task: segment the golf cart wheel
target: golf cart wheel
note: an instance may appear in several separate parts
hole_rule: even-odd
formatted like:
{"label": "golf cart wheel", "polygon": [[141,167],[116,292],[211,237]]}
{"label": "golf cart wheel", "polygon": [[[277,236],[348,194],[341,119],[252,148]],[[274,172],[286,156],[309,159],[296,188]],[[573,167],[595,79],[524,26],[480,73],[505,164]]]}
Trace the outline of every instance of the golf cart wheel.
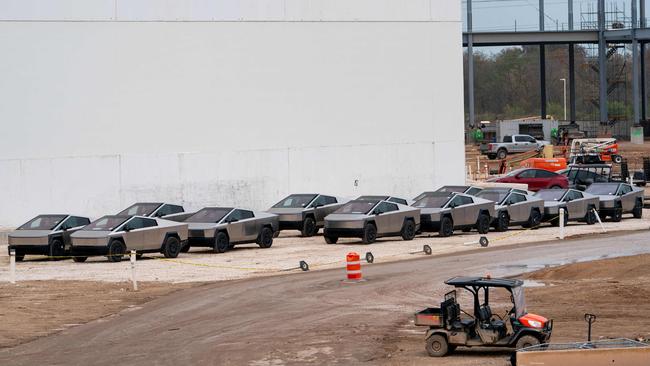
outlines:
{"label": "golf cart wheel", "polygon": [[634,207],[633,212],[633,217],[637,219],[641,219],[643,214],[643,207],[642,202],[641,200],[637,200]]}
{"label": "golf cart wheel", "polygon": [[213,248],[213,252],[218,253],[223,253],[227,252],[230,248],[229,238],[227,234],[225,232],[221,231],[215,235],[214,245]]}
{"label": "golf cart wheel", "polygon": [[516,345],[516,349],[520,349],[537,345],[541,344],[540,343],[539,339],[533,336],[529,335],[524,335],[518,339]]}
{"label": "golf cart wheel", "polygon": [[409,241],[414,239],[416,230],[415,229],[415,224],[413,220],[409,219],[404,222],[403,227],[401,231],[401,235],[404,241]]}
{"label": "golf cart wheel", "polygon": [[596,218],[596,214],[594,213],[594,209],[596,209],[592,206],[590,206],[589,205],[587,214],[585,216],[585,220],[586,224],[590,225],[594,225],[595,224],[597,220]]}
{"label": "golf cart wheel", "polygon": [[166,258],[176,258],[179,254],[181,250],[181,244],[178,238],[177,238],[173,236],[169,236],[165,241],[163,248],[163,253]]}
{"label": "golf cart wheel", "polygon": [[612,216],[611,214],[612,221],[616,222],[620,222],[622,220],[622,216],[623,212],[622,207],[620,203],[617,203],[613,211],[612,212]]}
{"label": "golf cart wheel", "polygon": [[302,236],[305,237],[310,237],[315,235],[317,231],[316,223],[315,222],[314,218],[310,217],[306,217],[303,223]]}
{"label": "golf cart wheel", "polygon": [[491,219],[489,214],[483,212],[479,214],[479,215],[476,226],[477,231],[481,234],[486,234],[489,232],[490,224]]}
{"label": "golf cart wheel", "polygon": [[374,243],[377,237],[377,230],[375,224],[371,223],[367,223],[364,227],[363,231],[363,235],[362,242],[365,244],[369,244]]}
{"label": "golf cart wheel", "polygon": [[444,237],[448,237],[452,235],[453,235],[454,228],[453,226],[453,222],[451,218],[447,216],[446,216],[441,219],[440,223],[439,236]]}
{"label": "golf cart wheel", "polygon": [[504,159],[507,157],[507,150],[503,148],[502,148],[497,151],[497,159],[503,160]]}
{"label": "golf cart wheel", "polygon": [[510,223],[510,219],[508,213],[504,211],[502,211],[501,213],[500,211],[495,227],[496,231],[501,232],[507,231]]}
{"label": "golf cart wheel", "polygon": [[426,340],[426,350],[430,357],[441,357],[445,356],[448,352],[449,347],[446,338],[443,336],[438,334],[434,334]]}
{"label": "golf cart wheel", "polygon": [[126,251],[126,247],[124,243],[120,240],[114,239],[109,244],[108,248],[107,259],[111,262],[120,262],[122,259]]}
{"label": "golf cart wheel", "polygon": [[88,258],[89,257],[83,256],[74,256],[73,259],[73,261],[77,263],[81,263],[85,262]]}
{"label": "golf cart wheel", "polygon": [[338,240],[338,237],[336,237],[325,235],[324,238],[326,243],[329,244],[336,244]]}
{"label": "golf cart wheel", "polygon": [[260,233],[260,237],[259,242],[258,244],[260,248],[269,248],[272,246],[273,242],[273,230],[268,227],[263,227]]}
{"label": "golf cart wheel", "polygon": [[54,259],[62,257],[65,255],[65,247],[63,243],[60,239],[53,239],[50,244],[49,247],[49,253],[50,259]]}

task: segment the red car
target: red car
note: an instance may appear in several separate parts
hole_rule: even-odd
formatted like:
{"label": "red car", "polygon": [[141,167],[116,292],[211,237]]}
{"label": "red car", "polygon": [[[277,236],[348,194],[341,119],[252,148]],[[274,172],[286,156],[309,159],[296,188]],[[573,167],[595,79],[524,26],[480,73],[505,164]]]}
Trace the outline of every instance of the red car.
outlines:
{"label": "red car", "polygon": [[537,191],[543,189],[549,189],[560,188],[564,189],[568,188],[569,184],[567,177],[563,175],[550,171],[541,169],[523,168],[525,169],[517,169],[502,177],[490,179],[489,182],[514,183],[528,184],[528,190],[533,191]]}

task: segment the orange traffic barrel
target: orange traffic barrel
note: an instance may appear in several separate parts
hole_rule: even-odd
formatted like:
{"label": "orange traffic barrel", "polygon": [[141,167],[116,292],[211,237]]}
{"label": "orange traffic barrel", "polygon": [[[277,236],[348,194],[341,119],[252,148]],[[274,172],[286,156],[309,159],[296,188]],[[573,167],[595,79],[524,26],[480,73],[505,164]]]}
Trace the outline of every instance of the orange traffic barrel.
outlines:
{"label": "orange traffic barrel", "polygon": [[353,281],[358,281],[362,279],[361,264],[360,257],[358,253],[354,252],[349,252],[346,257],[347,265],[346,267],[347,271],[347,279]]}

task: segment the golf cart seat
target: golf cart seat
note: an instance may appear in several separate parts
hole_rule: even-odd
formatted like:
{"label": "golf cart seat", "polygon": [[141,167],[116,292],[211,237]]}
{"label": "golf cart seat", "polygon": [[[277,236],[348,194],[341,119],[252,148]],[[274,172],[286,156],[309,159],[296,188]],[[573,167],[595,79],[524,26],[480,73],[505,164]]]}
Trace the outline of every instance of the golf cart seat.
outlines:
{"label": "golf cart seat", "polygon": [[460,319],[460,305],[453,299],[449,299],[441,303],[441,308],[445,317],[448,321],[448,326],[452,329],[462,329],[466,328],[468,329],[473,327],[475,323],[475,319]]}
{"label": "golf cart seat", "polygon": [[505,324],[504,321],[496,319],[492,319],[492,314],[491,309],[489,305],[482,305],[479,309],[478,314],[480,323],[483,328],[499,330],[505,328]]}

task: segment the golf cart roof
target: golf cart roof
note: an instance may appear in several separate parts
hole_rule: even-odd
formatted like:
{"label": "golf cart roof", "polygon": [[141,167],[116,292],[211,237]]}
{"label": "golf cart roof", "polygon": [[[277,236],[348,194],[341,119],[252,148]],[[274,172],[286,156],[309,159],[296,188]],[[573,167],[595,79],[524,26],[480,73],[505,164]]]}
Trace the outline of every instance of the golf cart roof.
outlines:
{"label": "golf cart roof", "polygon": [[445,284],[457,287],[471,286],[486,287],[494,287],[511,288],[518,287],[523,285],[523,281],[516,279],[493,278],[475,277],[454,277],[444,282]]}

